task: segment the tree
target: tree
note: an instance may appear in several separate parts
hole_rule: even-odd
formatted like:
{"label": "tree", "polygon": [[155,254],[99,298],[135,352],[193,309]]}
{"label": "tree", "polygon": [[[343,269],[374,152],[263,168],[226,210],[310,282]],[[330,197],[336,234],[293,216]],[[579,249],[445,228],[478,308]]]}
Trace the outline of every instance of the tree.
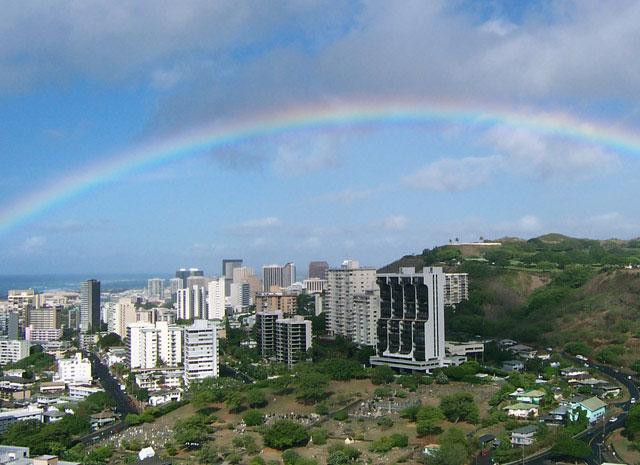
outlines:
{"label": "tree", "polygon": [[319,428],[313,428],[310,433],[311,437],[311,439],[315,445],[322,445],[326,444],[328,436],[328,433],[326,429],[318,427]]}
{"label": "tree", "polygon": [[309,434],[303,426],[296,422],[289,420],[278,420],[269,427],[263,430],[263,438],[266,446],[281,450],[306,445],[309,440]]}
{"label": "tree", "polygon": [[206,417],[202,415],[197,414],[177,421],[174,427],[174,438],[176,443],[182,447],[196,448],[201,446],[207,440],[210,429]]}
{"label": "tree", "polygon": [[341,358],[324,360],[317,368],[319,371],[328,375],[334,380],[343,381],[366,377],[365,369],[362,366],[358,361]]}
{"label": "tree", "polygon": [[578,459],[585,459],[591,456],[592,452],[590,446],[583,441],[574,438],[564,433],[555,443],[552,449],[552,453],[559,457],[564,457]]}
{"label": "tree", "polygon": [[635,439],[635,437],[640,431],[640,404],[634,404],[629,411],[626,423],[626,432],[630,438]]}
{"label": "tree", "polygon": [[443,431],[439,425],[444,418],[442,411],[438,407],[432,406],[424,406],[419,408],[416,414],[416,429],[418,438],[428,435],[439,434]]}
{"label": "tree", "polygon": [[298,373],[295,391],[296,397],[299,400],[305,403],[314,403],[326,398],[329,385],[329,381],[327,376],[323,374],[311,372]]}
{"label": "tree", "polygon": [[473,397],[470,393],[464,392],[460,392],[445,396],[441,400],[440,405],[440,409],[444,415],[449,421],[456,422],[462,420],[471,423],[475,423],[478,421],[479,413]]}
{"label": "tree", "polygon": [[264,393],[261,389],[256,388],[252,388],[247,391],[246,396],[246,400],[250,408],[254,408],[259,407],[264,407],[268,402],[266,397]]}
{"label": "tree", "polygon": [[451,428],[442,435],[439,449],[431,455],[425,458],[426,465],[462,465],[466,463],[469,455],[468,444],[464,432],[456,428]]}
{"label": "tree", "polygon": [[264,415],[259,410],[250,410],[246,412],[243,416],[244,423],[248,426],[258,426],[264,424]]}
{"label": "tree", "polygon": [[121,337],[115,333],[110,333],[99,339],[97,344],[100,349],[105,349],[109,347],[114,347],[123,345]]}
{"label": "tree", "polygon": [[371,380],[373,384],[378,385],[383,384],[387,384],[393,382],[395,378],[395,373],[392,368],[386,365],[381,365],[374,367],[371,371]]}

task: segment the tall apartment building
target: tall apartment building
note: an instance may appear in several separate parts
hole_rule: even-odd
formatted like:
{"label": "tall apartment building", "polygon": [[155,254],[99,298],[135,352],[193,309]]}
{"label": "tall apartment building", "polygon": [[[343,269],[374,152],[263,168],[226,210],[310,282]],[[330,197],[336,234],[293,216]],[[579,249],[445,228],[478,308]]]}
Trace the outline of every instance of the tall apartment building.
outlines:
{"label": "tall apartment building", "polygon": [[327,271],[327,284],[326,297],[323,303],[327,320],[327,329],[330,335],[344,337],[350,340],[355,340],[354,300],[355,296],[376,288],[376,269],[360,267],[358,261],[348,260],[339,268],[332,268]]}
{"label": "tall apartment building", "polygon": [[295,264],[290,262],[283,266],[279,265],[271,265],[263,266],[263,292],[270,292],[273,287],[283,288],[288,287],[296,280],[296,271]]}
{"label": "tall apartment building", "polygon": [[284,316],[296,314],[297,304],[297,297],[293,294],[282,292],[263,292],[256,295],[255,301],[256,311],[280,311]]}
{"label": "tall apartment building", "polygon": [[256,314],[256,324],[255,322],[257,347],[261,356],[267,358],[274,357],[276,353],[276,321],[282,318],[282,312],[278,311],[258,311]]}
{"label": "tall apartment building", "polygon": [[361,294],[354,295],[353,300],[353,319],[354,325],[353,342],[359,345],[375,346],[377,342],[377,322],[380,316],[380,298],[378,290],[368,290]]}
{"label": "tall apartment building", "polygon": [[455,306],[464,300],[468,300],[469,294],[468,273],[445,273],[444,296],[444,306]]}
{"label": "tall apartment building", "polygon": [[43,307],[41,308],[28,308],[27,313],[26,324],[35,330],[46,329],[57,329],[60,325],[60,308],[53,308]]}
{"label": "tall apartment building", "polygon": [[36,302],[36,297],[37,295],[34,289],[12,289],[8,291],[8,295],[7,299],[10,304],[15,307],[22,309],[26,308],[29,306],[35,306]]}
{"label": "tall apartment building", "polygon": [[222,320],[225,315],[225,300],[226,278],[222,277],[211,279],[208,284],[208,295],[207,300],[208,306],[207,313],[201,317],[211,320],[215,319]]}
{"label": "tall apartment building", "polygon": [[30,346],[30,342],[25,340],[0,340],[0,365],[5,365],[10,363],[14,363],[29,356]]}
{"label": "tall apartment building", "polygon": [[147,293],[150,299],[161,300],[164,298],[165,280],[161,278],[153,278],[148,280],[147,289]]}
{"label": "tall apartment building", "polygon": [[292,365],[306,358],[306,352],[311,348],[312,342],[312,332],[311,321],[304,319],[301,315],[297,315],[291,318],[277,319],[275,322],[275,354],[277,362],[284,363],[288,365]]}
{"label": "tall apartment building", "polygon": [[165,321],[155,323],[137,322],[127,325],[127,337],[126,342],[127,346],[128,360],[131,368],[153,368],[161,365],[166,366],[176,366],[182,362],[183,340],[183,327],[171,325]]}
{"label": "tall apartment building", "polygon": [[419,274],[414,268],[402,267],[399,273],[382,273],[378,275],[377,282],[380,294],[380,317],[377,324],[377,354],[369,359],[373,365],[388,365],[395,368],[414,371],[429,372],[435,368],[444,366],[445,351],[444,328],[444,274],[440,267],[425,267]]}
{"label": "tall apartment building", "polygon": [[240,312],[245,309],[250,305],[251,301],[250,284],[247,282],[232,282],[230,288],[230,303],[232,308],[234,312]]}
{"label": "tall apartment building", "polygon": [[248,267],[238,267],[233,270],[233,283],[241,284],[246,283],[250,286],[249,287],[250,298],[249,305],[254,304],[255,300],[255,295],[263,290],[261,277],[255,276],[253,269]]}
{"label": "tall apartment building", "polygon": [[182,278],[176,277],[169,279],[169,287],[172,297],[176,297],[175,296],[178,290],[183,288],[184,287]]}
{"label": "tall apartment building", "polygon": [[130,299],[124,298],[120,298],[117,303],[110,303],[105,308],[109,310],[109,315],[107,324],[109,332],[117,333],[123,340],[127,335],[127,327],[128,325],[137,321],[136,310],[135,306]]}
{"label": "tall apartment building", "polygon": [[195,320],[193,324],[184,328],[184,354],[183,358],[185,383],[188,384],[193,380],[202,379],[210,377],[218,377],[219,372],[218,363],[218,352],[217,325],[213,322],[205,320]]}
{"label": "tall apartment building", "polygon": [[330,267],[326,261],[313,261],[309,263],[308,270],[308,278],[311,279],[322,279],[322,280],[326,279],[326,273]]}
{"label": "tall apartment building", "polygon": [[184,319],[205,318],[208,316],[207,303],[207,288],[202,286],[194,286],[178,290],[176,301],[179,319]]}
{"label": "tall apartment building", "polygon": [[100,327],[100,282],[94,279],[89,279],[91,280],[84,281],[81,286],[80,299],[81,303],[80,310],[80,319],[79,324],[81,332],[95,331],[99,331]]}

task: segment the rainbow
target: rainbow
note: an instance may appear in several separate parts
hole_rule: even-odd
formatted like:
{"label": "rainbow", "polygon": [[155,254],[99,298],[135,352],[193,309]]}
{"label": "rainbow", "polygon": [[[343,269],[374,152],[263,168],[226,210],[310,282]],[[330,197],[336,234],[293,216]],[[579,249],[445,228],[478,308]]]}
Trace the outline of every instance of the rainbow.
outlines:
{"label": "rainbow", "polygon": [[527,109],[514,109],[450,102],[393,101],[389,102],[352,102],[333,104],[322,104],[290,109],[236,122],[205,127],[165,139],[137,146],[113,156],[101,159],[95,163],[62,177],[42,189],[0,207],[0,234],[27,222],[75,197],[136,172],[147,170],[168,162],[198,155],[204,151],[243,142],[291,132],[317,130],[332,130],[345,127],[386,126],[414,124],[447,123],[480,127],[500,125],[564,137],[584,143],[597,144],[620,152],[640,154],[640,136],[629,129],[583,120],[569,114],[544,112]]}

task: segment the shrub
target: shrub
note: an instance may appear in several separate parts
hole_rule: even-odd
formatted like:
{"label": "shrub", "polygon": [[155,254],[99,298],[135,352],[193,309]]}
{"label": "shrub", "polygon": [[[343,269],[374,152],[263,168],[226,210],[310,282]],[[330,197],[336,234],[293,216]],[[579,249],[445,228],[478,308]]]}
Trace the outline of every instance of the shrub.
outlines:
{"label": "shrub", "polygon": [[387,384],[393,382],[395,378],[395,373],[391,367],[384,365],[374,367],[371,371],[371,380],[373,384],[378,385],[383,384]]}
{"label": "shrub", "polygon": [[264,429],[263,434],[264,442],[266,446],[281,450],[304,445],[309,441],[309,434],[303,426],[296,422],[289,420],[279,420],[269,427]]}
{"label": "shrub", "polygon": [[250,410],[244,413],[243,417],[242,417],[244,421],[247,426],[258,426],[264,424],[264,416],[261,411],[255,410]]}
{"label": "shrub", "polygon": [[385,416],[377,418],[377,425],[381,427],[382,428],[391,428],[394,424],[393,420],[389,417]]}
{"label": "shrub", "polygon": [[338,421],[346,421],[348,418],[348,414],[346,410],[340,410],[334,414],[333,418]]}

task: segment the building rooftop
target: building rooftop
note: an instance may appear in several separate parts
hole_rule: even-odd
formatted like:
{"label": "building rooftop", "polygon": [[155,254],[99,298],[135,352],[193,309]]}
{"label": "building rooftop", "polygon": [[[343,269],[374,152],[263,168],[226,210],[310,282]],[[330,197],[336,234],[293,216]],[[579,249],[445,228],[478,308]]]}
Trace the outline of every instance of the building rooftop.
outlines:
{"label": "building rooftop", "polygon": [[536,425],[528,425],[523,427],[519,428],[513,430],[512,433],[519,434],[529,434],[537,432],[538,428]]}
{"label": "building rooftop", "polygon": [[593,412],[602,408],[606,408],[607,404],[598,398],[594,396],[584,400],[580,402],[580,405],[584,407]]}

